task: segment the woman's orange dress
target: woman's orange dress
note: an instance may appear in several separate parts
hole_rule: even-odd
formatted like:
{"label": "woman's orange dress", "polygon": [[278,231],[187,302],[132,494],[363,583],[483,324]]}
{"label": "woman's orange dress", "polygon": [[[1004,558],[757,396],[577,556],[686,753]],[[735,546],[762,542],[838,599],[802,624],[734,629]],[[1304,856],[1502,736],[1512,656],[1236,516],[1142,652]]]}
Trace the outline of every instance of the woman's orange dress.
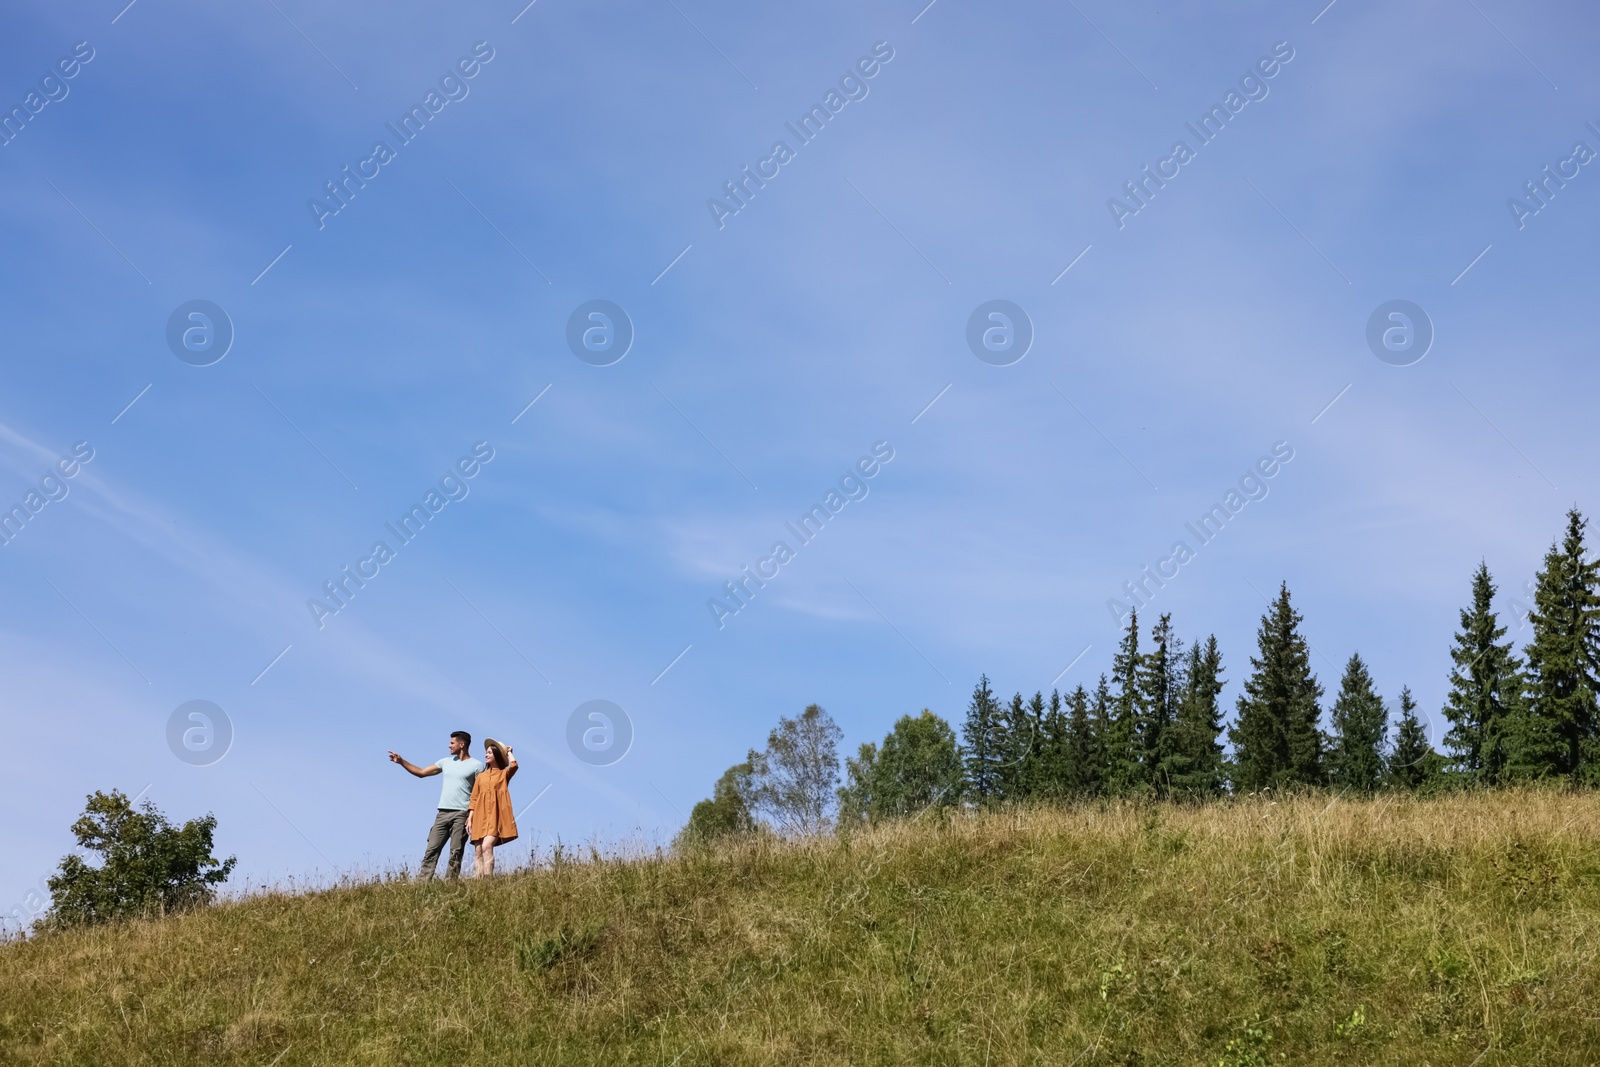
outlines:
{"label": "woman's orange dress", "polygon": [[472,840],[475,844],[484,837],[492,835],[497,838],[497,845],[512,841],[518,836],[508,787],[509,773],[507,768],[486,768],[477,775],[469,800],[469,811],[472,824]]}

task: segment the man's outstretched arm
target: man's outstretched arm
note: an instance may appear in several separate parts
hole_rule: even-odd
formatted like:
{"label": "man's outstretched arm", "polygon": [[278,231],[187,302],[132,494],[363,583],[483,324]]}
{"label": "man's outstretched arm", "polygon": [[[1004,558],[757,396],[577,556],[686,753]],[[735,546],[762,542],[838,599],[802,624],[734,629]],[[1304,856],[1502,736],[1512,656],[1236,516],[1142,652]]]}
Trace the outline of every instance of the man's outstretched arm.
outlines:
{"label": "man's outstretched arm", "polygon": [[390,761],[400,765],[414,776],[425,777],[441,774],[441,769],[436,765],[425,767],[419,767],[406,760],[395,751],[390,750],[388,754]]}

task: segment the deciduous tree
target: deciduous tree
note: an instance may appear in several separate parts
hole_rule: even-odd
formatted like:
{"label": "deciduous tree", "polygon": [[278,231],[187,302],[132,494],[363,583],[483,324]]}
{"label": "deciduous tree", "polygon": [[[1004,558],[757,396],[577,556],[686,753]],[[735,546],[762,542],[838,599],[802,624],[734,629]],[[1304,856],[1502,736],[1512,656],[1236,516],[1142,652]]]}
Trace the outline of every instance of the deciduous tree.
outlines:
{"label": "deciduous tree", "polygon": [[46,928],[85,925],[126,918],[166,914],[209,904],[236,864],[234,856],[222,861],[212,855],[216,819],[211,814],[175,826],[148,800],[136,808],[121,791],[89,794],[84,812],[71,828],[79,849],[98,854],[99,865],[92,865],[76,853],[63,858],[56,874],[47,880],[53,903],[41,922]]}
{"label": "deciduous tree", "polygon": [[872,821],[916,815],[931,808],[951,806],[960,800],[963,784],[963,767],[954,731],[944,720],[925,708],[918,716],[901,716],[880,746],[864,743],[857,758],[848,761],[848,784],[840,793],[841,821],[865,819]]}
{"label": "deciduous tree", "polygon": [[840,768],[837,746],[842,732],[823,708],[812,703],[798,717],[782,717],[769,735],[766,751],[751,755],[751,793],[756,811],[768,818],[779,832],[791,835],[808,835],[822,832],[828,825],[828,817],[836,797]]}
{"label": "deciduous tree", "polygon": [[675,840],[676,845],[703,843],[724,837],[752,832],[756,827],[751,808],[753,800],[752,767],[748,759],[727,769],[714,785],[712,797],[697,802],[691,811],[688,823]]}

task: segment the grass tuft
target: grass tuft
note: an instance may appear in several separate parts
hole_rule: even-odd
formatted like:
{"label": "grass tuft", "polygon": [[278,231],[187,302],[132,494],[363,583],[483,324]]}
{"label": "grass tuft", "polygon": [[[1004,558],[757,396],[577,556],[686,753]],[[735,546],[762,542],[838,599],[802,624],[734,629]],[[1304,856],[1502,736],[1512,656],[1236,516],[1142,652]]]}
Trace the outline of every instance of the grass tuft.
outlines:
{"label": "grass tuft", "polygon": [[577,931],[571,925],[564,926],[556,935],[542,939],[535,936],[524,936],[516,942],[515,951],[517,966],[520,971],[544,972],[553,968],[564,960],[581,959],[589,955],[598,946],[603,926],[601,922],[592,922]]}

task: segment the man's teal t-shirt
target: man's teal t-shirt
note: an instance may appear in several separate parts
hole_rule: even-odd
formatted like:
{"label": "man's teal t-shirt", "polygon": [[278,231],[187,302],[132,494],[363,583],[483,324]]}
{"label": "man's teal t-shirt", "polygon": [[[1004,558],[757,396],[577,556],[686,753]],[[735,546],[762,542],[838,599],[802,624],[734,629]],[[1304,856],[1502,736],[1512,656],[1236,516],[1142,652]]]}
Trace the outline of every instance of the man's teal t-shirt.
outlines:
{"label": "man's teal t-shirt", "polygon": [[476,777],[486,766],[476,758],[469,757],[463,758],[450,757],[441,760],[436,764],[441,770],[443,780],[439,808],[445,810],[466,810],[469,806],[471,791]]}

